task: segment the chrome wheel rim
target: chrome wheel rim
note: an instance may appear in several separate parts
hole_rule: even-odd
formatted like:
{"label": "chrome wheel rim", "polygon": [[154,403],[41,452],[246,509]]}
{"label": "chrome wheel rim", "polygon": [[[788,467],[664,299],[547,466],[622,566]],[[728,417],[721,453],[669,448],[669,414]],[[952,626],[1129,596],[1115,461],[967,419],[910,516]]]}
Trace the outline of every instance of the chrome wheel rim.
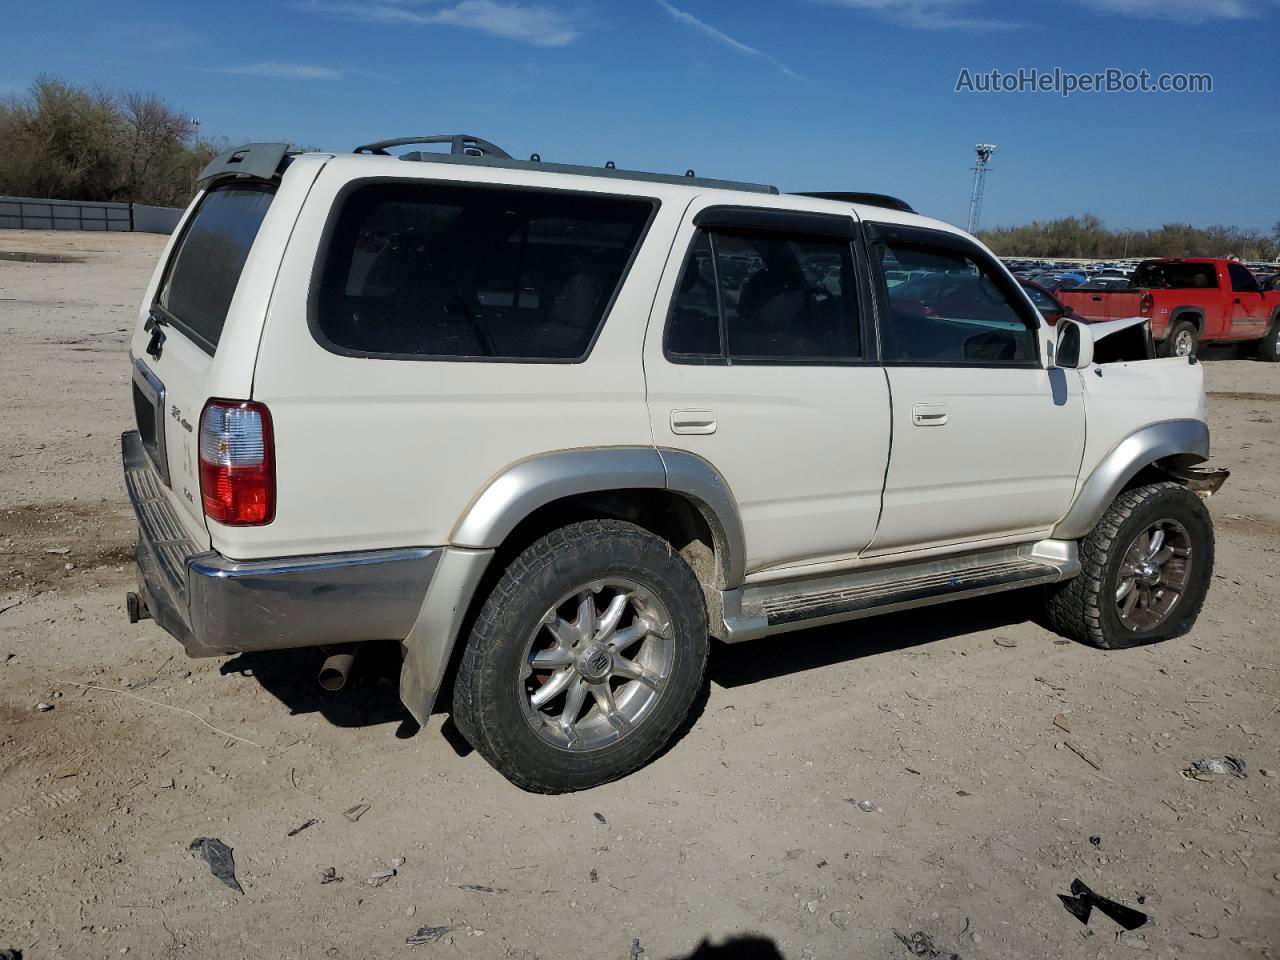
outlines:
{"label": "chrome wheel rim", "polygon": [[1192,351],[1194,341],[1191,332],[1187,330],[1181,330],[1175,338],[1175,356],[1189,356]]}
{"label": "chrome wheel rim", "polygon": [[633,733],[647,718],[662,697],[674,667],[675,647],[668,611],[647,587],[627,578],[611,578],[584,584],[564,595],[544,614],[524,645],[517,693],[528,723],[541,739],[558,748],[573,751],[593,750],[614,744]]}
{"label": "chrome wheel rim", "polygon": [[1192,552],[1189,534],[1180,522],[1170,519],[1162,519],[1151,525],[1136,537],[1125,552],[1120,568],[1115,600],[1120,621],[1129,630],[1137,632],[1153,629],[1165,621],[1184,593],[1191,569]]}

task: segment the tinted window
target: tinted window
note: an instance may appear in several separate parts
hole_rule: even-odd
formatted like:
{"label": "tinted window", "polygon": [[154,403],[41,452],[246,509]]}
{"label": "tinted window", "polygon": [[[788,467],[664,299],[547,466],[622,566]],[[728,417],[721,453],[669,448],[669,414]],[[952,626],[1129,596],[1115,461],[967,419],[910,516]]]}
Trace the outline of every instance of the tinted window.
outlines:
{"label": "tinted window", "polygon": [[206,194],[188,224],[171,260],[167,276],[156,302],[186,329],[200,345],[212,351],[218,344],[228,309],[253,242],[274,196],[274,187],[264,184],[218,186]]}
{"label": "tinted window", "polygon": [[314,304],[314,319],[321,337],[340,350],[384,356],[527,360],[577,360],[585,358],[655,206],[650,201],[616,197],[588,197],[555,192],[396,183],[364,186],[349,194],[336,221]]}
{"label": "tinted window", "polygon": [[893,240],[875,245],[884,271],[908,272],[912,279],[888,289],[890,311],[883,335],[886,361],[939,364],[969,363],[1025,365],[1037,363],[1036,333],[1011,302],[1012,289],[1005,278],[996,274],[989,263],[949,246],[908,243]]}
{"label": "tinted window", "polygon": [[1232,284],[1233,292],[1261,292],[1261,287],[1256,278],[1248,269],[1237,263],[1228,263],[1228,269]]}
{"label": "tinted window", "polygon": [[667,333],[667,352],[675,358],[726,359],[735,363],[779,359],[822,361],[858,359],[861,355],[859,307],[849,242],[832,238],[788,236],[777,232],[701,232],[690,251],[674,300]]}
{"label": "tinted window", "polygon": [[1214,264],[1208,263],[1145,263],[1139,267],[1132,279],[1132,287],[1161,289],[1212,289],[1218,287],[1217,271]]}

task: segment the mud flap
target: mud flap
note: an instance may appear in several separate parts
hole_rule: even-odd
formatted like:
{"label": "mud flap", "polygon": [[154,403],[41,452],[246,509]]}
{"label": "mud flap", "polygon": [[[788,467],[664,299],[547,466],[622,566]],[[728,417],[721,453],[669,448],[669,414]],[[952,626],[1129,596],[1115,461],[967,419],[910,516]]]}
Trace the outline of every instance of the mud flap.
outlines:
{"label": "mud flap", "polygon": [[472,601],[477,586],[494,554],[494,550],[477,550],[450,548],[444,551],[413,627],[402,643],[404,657],[400,681],[400,699],[420,726],[427,723],[449,664],[459,629]]}

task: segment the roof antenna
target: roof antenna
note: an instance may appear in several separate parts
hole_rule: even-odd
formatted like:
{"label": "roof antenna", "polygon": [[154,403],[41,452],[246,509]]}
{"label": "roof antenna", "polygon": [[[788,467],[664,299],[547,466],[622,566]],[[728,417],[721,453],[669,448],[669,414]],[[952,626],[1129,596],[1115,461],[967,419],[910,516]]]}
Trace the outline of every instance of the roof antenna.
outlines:
{"label": "roof antenna", "polygon": [[531,154],[530,159],[531,162],[541,162],[541,155],[535,152]]}
{"label": "roof antenna", "polygon": [[685,173],[685,177],[691,178],[695,178],[695,172],[692,168],[688,168]]}
{"label": "roof antenna", "polygon": [[611,170],[616,170],[616,164],[611,160],[606,162],[605,168]]}

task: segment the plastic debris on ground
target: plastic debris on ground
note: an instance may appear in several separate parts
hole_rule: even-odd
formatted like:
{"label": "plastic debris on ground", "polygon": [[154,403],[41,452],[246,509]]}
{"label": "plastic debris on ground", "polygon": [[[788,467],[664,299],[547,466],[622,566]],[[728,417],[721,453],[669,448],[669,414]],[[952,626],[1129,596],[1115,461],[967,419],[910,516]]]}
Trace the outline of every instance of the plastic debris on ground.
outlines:
{"label": "plastic debris on ground", "polygon": [[307,820],[300,825],[288,831],[287,836],[290,837],[294,837],[310,827],[320,822],[317,818],[312,818]]}
{"label": "plastic debris on ground", "polygon": [[1083,924],[1088,925],[1093,910],[1096,909],[1114,921],[1126,930],[1135,930],[1147,923],[1149,916],[1144,913],[1097,894],[1077,878],[1071,884],[1071,895],[1057,894],[1065,908]]}
{"label": "plastic debris on ground", "polygon": [[337,875],[335,867],[329,866],[322,872],[320,884],[326,884],[343,881],[343,877]]}
{"label": "plastic debris on ground", "polygon": [[1247,778],[1247,764],[1244,759],[1230,756],[1219,758],[1212,758],[1193,761],[1190,766],[1180,773],[1185,779],[1206,782],[1213,782],[1217,775],[1227,775],[1242,779]]}
{"label": "plastic debris on ground", "polygon": [[905,946],[912,956],[923,958],[927,960],[961,960],[960,955],[937,947],[929,935],[921,931],[916,931],[905,935],[893,929],[894,936]]}
{"label": "plastic debris on ground", "polygon": [[189,846],[189,850],[200,853],[208,864],[213,876],[238,893],[243,894],[244,892],[235,875],[235,867],[232,849],[216,838],[201,837],[193,840]]}
{"label": "plastic debris on ground", "polygon": [[343,816],[352,822],[358,821],[363,815],[369,811],[370,805],[366,803],[359,803],[343,811]]}
{"label": "plastic debris on ground", "polygon": [[406,938],[406,945],[419,945],[436,943],[452,930],[454,926],[422,926],[413,934]]}

